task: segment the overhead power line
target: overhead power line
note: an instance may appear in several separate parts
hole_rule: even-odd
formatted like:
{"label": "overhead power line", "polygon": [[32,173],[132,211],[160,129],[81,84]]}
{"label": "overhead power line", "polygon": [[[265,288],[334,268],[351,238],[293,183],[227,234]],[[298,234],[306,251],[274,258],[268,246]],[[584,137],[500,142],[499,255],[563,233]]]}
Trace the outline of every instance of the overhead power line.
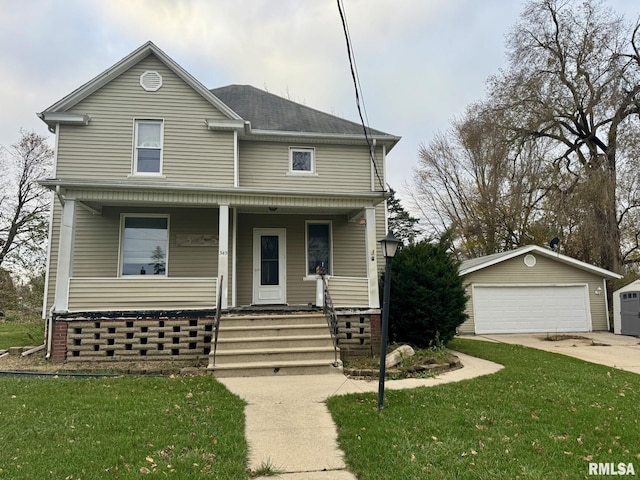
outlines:
{"label": "overhead power line", "polygon": [[343,5],[342,0],[337,0],[338,9],[342,23],[347,49],[348,58],[355,91],[356,106],[359,114],[365,138],[369,148],[369,156],[377,179],[382,191],[385,191],[385,187],[377,167],[375,160],[375,152],[372,141],[370,137],[370,130],[368,126],[368,117],[365,123],[366,111],[364,104],[364,100],[361,87],[351,40]]}

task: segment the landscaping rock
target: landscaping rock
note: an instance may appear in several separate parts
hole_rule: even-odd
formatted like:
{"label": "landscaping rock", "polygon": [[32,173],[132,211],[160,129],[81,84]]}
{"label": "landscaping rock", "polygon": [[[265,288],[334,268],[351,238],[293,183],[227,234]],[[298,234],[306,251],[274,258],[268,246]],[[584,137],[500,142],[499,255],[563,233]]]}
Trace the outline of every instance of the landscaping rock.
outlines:
{"label": "landscaping rock", "polygon": [[403,358],[415,355],[415,352],[411,346],[407,345],[402,345],[390,353],[385,357],[385,364],[387,368],[395,366],[401,363]]}

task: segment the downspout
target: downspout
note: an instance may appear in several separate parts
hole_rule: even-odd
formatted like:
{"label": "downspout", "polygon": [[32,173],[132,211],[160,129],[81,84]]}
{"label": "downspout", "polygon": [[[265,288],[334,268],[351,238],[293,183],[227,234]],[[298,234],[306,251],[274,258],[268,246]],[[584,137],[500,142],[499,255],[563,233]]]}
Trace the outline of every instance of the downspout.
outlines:
{"label": "downspout", "polygon": [[46,336],[47,342],[45,359],[48,361],[51,355],[52,343],[52,332],[53,324],[54,306],[52,306],[49,313],[49,317],[47,320]]}
{"label": "downspout", "polygon": [[61,191],[60,185],[56,185],[56,187],[55,192],[62,206],[66,205],[65,204],[65,198]]}

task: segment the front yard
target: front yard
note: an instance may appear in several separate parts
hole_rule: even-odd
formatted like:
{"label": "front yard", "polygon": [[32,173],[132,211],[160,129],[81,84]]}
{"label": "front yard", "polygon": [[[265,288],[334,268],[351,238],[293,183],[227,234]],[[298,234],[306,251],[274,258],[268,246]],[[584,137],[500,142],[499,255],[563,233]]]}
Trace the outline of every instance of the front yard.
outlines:
{"label": "front yard", "polygon": [[74,480],[114,478],[121,479],[138,478],[146,474],[174,478],[210,478],[236,480],[246,478],[247,445],[244,436],[244,403],[211,377],[141,377],[133,376],[117,378],[29,378],[4,376],[0,381],[0,479],[52,478]]}
{"label": "front yard", "polygon": [[[385,392],[385,411],[376,412],[377,395],[364,393],[331,398],[327,403],[339,430],[339,441],[350,469],[362,480],[395,478],[412,479],[564,479],[589,478],[589,463],[631,464],[640,476],[640,375],[622,371],[547,352],[510,345],[458,338],[449,344],[451,348],[505,365],[500,373],[435,387]],[[247,445],[244,435],[244,403],[211,377],[137,376],[86,378],[0,376],[0,478],[128,479],[147,474],[183,478],[246,479]]]}
{"label": "front yard", "polygon": [[640,474],[640,375],[588,363],[560,355],[522,347],[457,338],[449,346],[453,349],[505,365],[504,369],[495,374],[462,382],[412,390],[386,392],[384,412],[376,412],[376,394],[359,394],[331,398],[327,403],[339,430],[339,442],[348,464],[361,480],[394,478],[413,479],[565,479],[588,478],[590,462],[633,464],[636,475]]}

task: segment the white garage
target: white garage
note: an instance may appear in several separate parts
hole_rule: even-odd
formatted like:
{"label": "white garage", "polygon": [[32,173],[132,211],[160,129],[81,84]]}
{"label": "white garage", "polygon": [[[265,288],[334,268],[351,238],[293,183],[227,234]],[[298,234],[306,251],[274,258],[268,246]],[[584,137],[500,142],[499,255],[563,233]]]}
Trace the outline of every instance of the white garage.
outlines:
{"label": "white garage", "polygon": [[477,286],[473,288],[475,328],[477,334],[494,333],[562,332],[584,332],[591,331],[591,318],[588,297],[588,285],[576,286],[546,286],[533,285],[529,286]]}
{"label": "white garage", "polygon": [[618,274],[580,261],[543,247],[531,245],[508,251],[461,262],[460,274],[465,276],[468,299],[466,312],[469,319],[458,328],[460,334],[586,332],[594,330],[610,330],[607,299],[607,280],[621,278]]}

